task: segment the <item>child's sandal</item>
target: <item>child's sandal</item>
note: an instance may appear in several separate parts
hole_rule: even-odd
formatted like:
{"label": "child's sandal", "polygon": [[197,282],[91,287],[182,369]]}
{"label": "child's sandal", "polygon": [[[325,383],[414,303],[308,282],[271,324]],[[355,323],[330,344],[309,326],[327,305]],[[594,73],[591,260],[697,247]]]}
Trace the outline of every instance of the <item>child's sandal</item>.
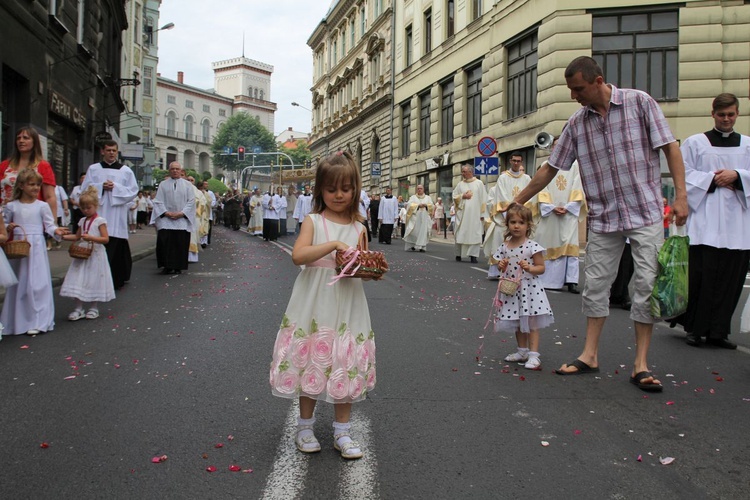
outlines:
{"label": "child's sandal", "polygon": [[90,309],[85,315],[86,319],[95,319],[99,317],[99,313],[98,310],[94,309]]}
{"label": "child's sandal", "polygon": [[[334,436],[334,448],[340,452],[342,458],[347,459],[358,459],[363,457],[363,453],[360,446],[357,441],[351,440],[349,432],[342,432]],[[339,446],[338,440],[343,437],[349,437],[350,440]],[[359,450],[357,451],[351,451],[353,450]]]}
{"label": "child's sandal", "polygon": [[68,320],[71,321],[76,321],[82,319],[86,316],[85,312],[81,309],[76,309],[68,315]]}
{"label": "child's sandal", "polygon": [[[299,451],[305,453],[315,453],[321,451],[321,446],[314,434],[312,425],[301,425],[297,427],[297,433],[295,439],[296,446]],[[306,430],[310,430],[310,433],[305,433],[304,437],[299,435]]]}

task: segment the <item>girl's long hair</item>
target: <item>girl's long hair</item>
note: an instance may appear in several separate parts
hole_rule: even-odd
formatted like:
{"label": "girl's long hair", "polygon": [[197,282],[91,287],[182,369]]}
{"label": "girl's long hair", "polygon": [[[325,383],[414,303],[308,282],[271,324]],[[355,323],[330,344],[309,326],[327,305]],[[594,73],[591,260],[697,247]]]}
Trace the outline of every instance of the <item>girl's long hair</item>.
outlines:
{"label": "girl's long hair", "polygon": [[349,209],[349,216],[352,222],[364,220],[359,211],[360,198],[362,187],[361,175],[359,167],[350,153],[343,151],[339,151],[325,158],[317,165],[315,183],[313,191],[313,213],[322,213],[326,208],[323,197],[323,190],[330,186],[336,186],[350,184],[353,190],[352,203]]}
{"label": "girl's long hair", "polygon": [[506,211],[504,222],[505,221],[506,230],[504,234],[504,240],[510,239],[511,235],[508,225],[508,221],[513,214],[518,216],[527,223],[526,237],[531,237],[535,226],[531,210],[529,208],[519,204],[515,204]]}
{"label": "girl's long hair", "polygon": [[[16,140],[19,135],[25,132],[32,138],[34,145],[30,154],[29,163],[28,168],[36,168],[40,162],[44,159],[38,132],[33,127],[27,126],[19,129],[16,134]],[[9,160],[10,167],[16,169],[18,166],[21,159],[21,154],[14,142],[14,147],[13,152]]]}
{"label": "girl's long hair", "polygon": [[43,179],[42,175],[35,170],[31,168],[23,168],[19,173],[16,179],[13,189],[13,194],[12,199],[15,200],[21,199],[20,198],[23,193],[23,186],[27,183],[36,180],[41,186]]}

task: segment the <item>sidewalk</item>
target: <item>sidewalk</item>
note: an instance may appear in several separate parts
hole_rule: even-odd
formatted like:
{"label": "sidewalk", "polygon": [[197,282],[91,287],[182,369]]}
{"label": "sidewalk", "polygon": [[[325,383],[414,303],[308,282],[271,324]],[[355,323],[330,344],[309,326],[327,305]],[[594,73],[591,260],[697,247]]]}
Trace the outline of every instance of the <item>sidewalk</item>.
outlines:
{"label": "sidewalk", "polygon": [[[139,230],[134,234],[129,234],[129,242],[132,258],[134,262],[144,258],[155,252],[156,246],[156,230],[152,227],[149,227]],[[51,282],[53,287],[57,287],[61,285],[64,279],[72,259],[68,254],[68,248],[71,242],[63,241],[61,248],[49,250],[48,253],[52,278]],[[0,303],[5,298],[5,290],[0,287]]]}

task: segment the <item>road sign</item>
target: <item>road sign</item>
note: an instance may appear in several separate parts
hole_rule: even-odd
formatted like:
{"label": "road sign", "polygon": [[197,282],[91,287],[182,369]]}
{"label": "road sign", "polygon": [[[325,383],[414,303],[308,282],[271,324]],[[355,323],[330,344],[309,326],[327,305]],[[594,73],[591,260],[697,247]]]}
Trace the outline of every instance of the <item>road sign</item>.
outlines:
{"label": "road sign", "polygon": [[474,157],[474,175],[497,175],[499,172],[499,161],[498,157]]}
{"label": "road sign", "polygon": [[252,150],[252,153],[255,154],[259,154],[263,152],[262,149],[262,147],[258,146],[254,146]]}
{"label": "road sign", "polygon": [[478,152],[481,156],[490,157],[495,155],[497,151],[497,144],[494,138],[487,136],[480,139],[477,145]]}
{"label": "road sign", "polygon": [[224,146],[222,150],[222,154],[227,155],[232,154],[232,148],[229,146]]}
{"label": "road sign", "polygon": [[381,170],[382,164],[379,162],[374,162],[372,163],[371,164],[371,176],[374,177],[380,177],[381,175]]}

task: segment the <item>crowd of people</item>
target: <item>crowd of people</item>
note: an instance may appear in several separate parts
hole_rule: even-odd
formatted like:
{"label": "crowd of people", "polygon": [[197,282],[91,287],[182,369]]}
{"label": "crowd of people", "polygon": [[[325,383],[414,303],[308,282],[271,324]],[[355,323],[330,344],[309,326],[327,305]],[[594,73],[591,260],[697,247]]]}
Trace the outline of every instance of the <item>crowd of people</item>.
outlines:
{"label": "crowd of people", "polygon": [[[554,371],[563,376],[599,373],[599,345],[612,302],[627,306],[634,324],[635,356],[629,381],[643,391],[660,393],[664,386],[650,370],[648,355],[653,325],[664,318],[652,317],[649,300],[658,272],[657,254],[672,225],[686,226],[690,238],[688,311],[671,321],[684,325],[688,345],[736,349],[729,339],[731,319],[742,291],[750,262],[750,188],[750,138],[734,131],[740,103],[732,93],[717,96],[712,105],[713,129],[677,143],[658,104],[647,93],[606,84],[599,65],[590,57],[578,57],[569,64],[564,74],[570,93],[582,106],[567,122],[548,157],[533,177],[526,175],[521,152],[510,154],[510,166],[489,190],[475,175],[472,166],[464,164],[447,213],[441,197],[433,200],[421,183],[406,201],[387,187],[383,194],[363,191],[359,167],[348,152],[338,152],[318,162],[315,185],[277,187],[262,193],[258,186],[243,195],[235,188],[218,198],[205,183],[189,177],[179,162],[169,164],[168,176],[154,193],[139,191],[132,169],[119,163],[117,142],[103,142],[100,162],[90,166],[70,196],[57,188],[50,164],[43,160],[39,136],[31,127],[18,130],[13,156],[0,164],[0,194],[4,211],[0,223],[0,242],[23,238],[31,243],[27,257],[9,260],[0,252],[0,284],[7,289],[0,319],[6,335],[43,333],[54,329],[54,304],[45,239],[70,241],[90,248],[89,258],[73,260],[59,294],[76,302],[68,320],[97,319],[99,303],[111,300],[130,278],[132,261],[127,236],[147,225],[156,226],[156,264],[163,274],[181,274],[210,243],[213,221],[270,241],[296,233],[292,261],[305,267],[298,277],[277,334],[269,373],[273,395],[298,399],[300,413],[294,441],[300,452],[313,453],[322,449],[313,431],[316,401],[334,402],[333,443],[344,459],[362,458],[364,449],[350,434],[351,403],[362,401],[375,385],[375,343],[361,279],[335,280],[335,254],[378,238],[379,244],[390,245],[395,234],[401,236],[406,252],[425,252],[433,230],[446,230],[447,217],[455,239],[455,260],[478,264],[481,250],[487,259],[488,277],[499,281],[493,304],[495,331],[515,333],[518,347],[504,358],[532,370],[542,369],[540,330],[554,323],[554,314],[544,290],[552,288],[579,294],[579,224],[585,220],[587,232],[582,310],[587,319],[582,354]],[[662,193],[660,153],[665,159],[673,182],[674,196],[671,207]]]}

